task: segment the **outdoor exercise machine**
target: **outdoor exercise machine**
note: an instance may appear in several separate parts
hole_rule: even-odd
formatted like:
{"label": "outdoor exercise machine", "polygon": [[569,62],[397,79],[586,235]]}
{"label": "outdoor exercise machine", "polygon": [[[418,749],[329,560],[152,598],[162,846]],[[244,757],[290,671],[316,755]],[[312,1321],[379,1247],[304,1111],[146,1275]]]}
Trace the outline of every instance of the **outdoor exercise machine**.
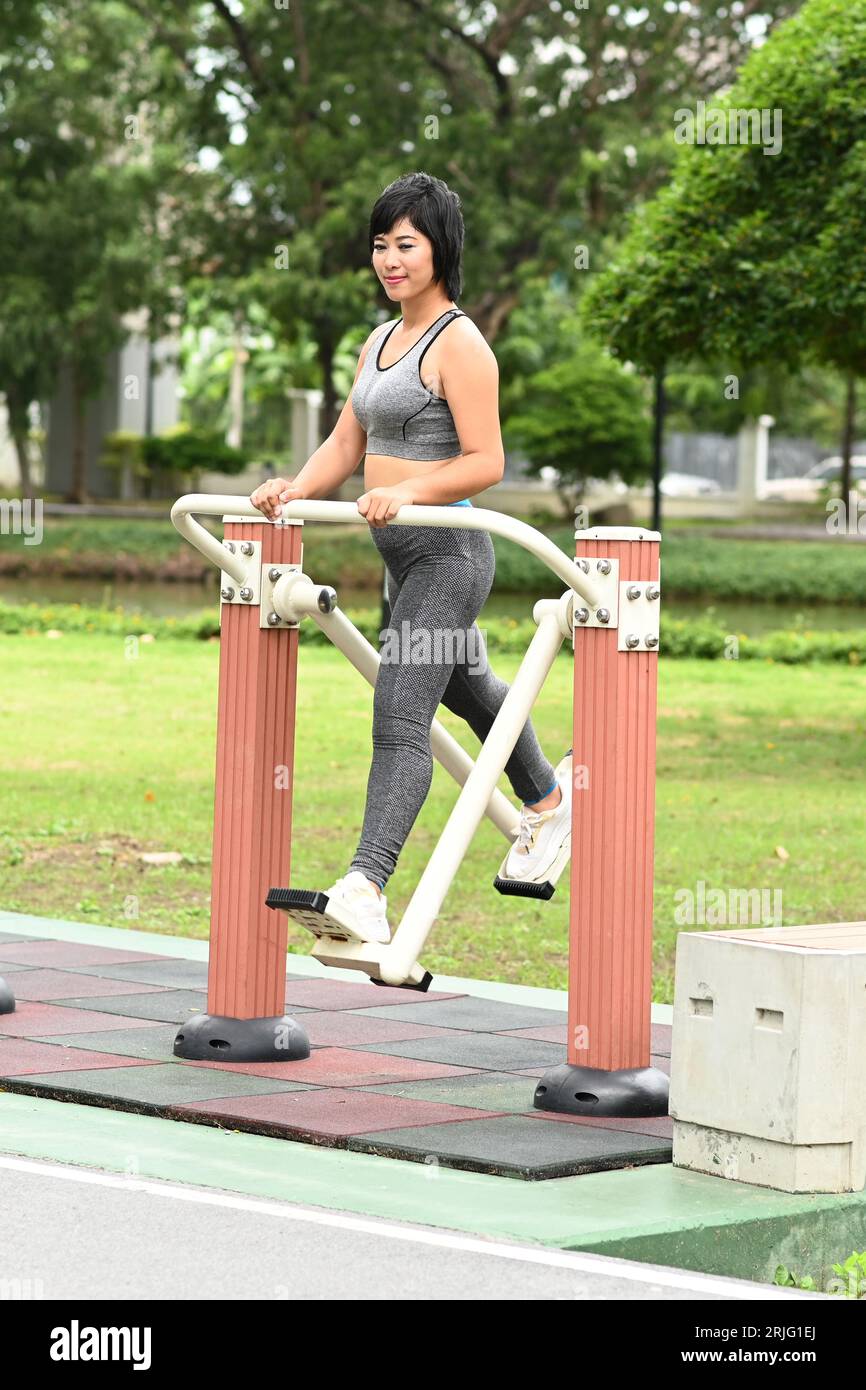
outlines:
{"label": "outdoor exercise machine", "polygon": [[[289,883],[299,627],[310,617],[371,685],[376,683],[380,656],[338,606],[336,590],[302,570],[304,522],[369,525],[353,502],[298,500],[284,504],[281,517],[271,522],[244,496],[189,494],[175,502],[170,517],[180,533],[220,570],[220,656],[207,1014],[195,1015],[177,1034],[173,1053],[182,1058],[287,1061],[310,1055],[304,1030],[284,1012],[288,913],[317,935],[312,954],[324,965],[361,971],[378,984],[426,990],[432,978],[418,958],[483,815],[510,841],[519,830],[519,811],[496,787],[564,639],[574,646],[568,1060],[541,1078],[533,1100],[537,1108],[596,1115],[667,1114],[668,1077],[650,1065],[656,691],[659,623],[659,534],[638,527],[576,530],[574,560],[534,527],[489,509],[405,504],[388,524],[479,528],[519,544],[551,569],[567,588],[559,599],[540,599],[532,609],[537,630],[484,743],[474,761],[436,720],[431,725],[431,752],[462,789],[390,943],[361,942],[340,924],[339,906],[321,892],[275,886]],[[548,898],[555,885],[506,883],[496,877],[500,892]],[[196,514],[223,517],[223,542],[194,519]]]}

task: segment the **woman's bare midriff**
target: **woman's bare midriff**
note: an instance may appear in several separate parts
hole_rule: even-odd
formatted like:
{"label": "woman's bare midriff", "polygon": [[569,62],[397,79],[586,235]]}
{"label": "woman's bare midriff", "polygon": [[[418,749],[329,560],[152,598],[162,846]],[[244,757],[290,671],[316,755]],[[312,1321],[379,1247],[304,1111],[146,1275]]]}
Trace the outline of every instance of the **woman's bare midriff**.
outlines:
{"label": "woman's bare midriff", "polygon": [[404,459],[392,456],[374,455],[365,455],[364,484],[367,490],[377,487],[391,487],[423,474],[428,474],[462,457],[460,454],[438,461],[423,461]]}

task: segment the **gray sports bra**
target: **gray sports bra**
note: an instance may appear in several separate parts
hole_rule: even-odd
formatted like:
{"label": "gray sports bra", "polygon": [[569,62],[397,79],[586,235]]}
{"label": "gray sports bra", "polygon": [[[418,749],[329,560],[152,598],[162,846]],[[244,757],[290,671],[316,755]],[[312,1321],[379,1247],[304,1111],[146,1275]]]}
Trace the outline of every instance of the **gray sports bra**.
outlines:
{"label": "gray sports bra", "polygon": [[398,318],[372,341],[351,398],[354,414],[367,434],[366,452],[423,461],[436,461],[463,454],[448,401],[423,386],[420,375],[421,360],[435,337],[456,317],[463,316],[462,311],[451,309],[440,316],[405,354],[389,367],[383,368],[378,364],[384,344],[403,319]]}

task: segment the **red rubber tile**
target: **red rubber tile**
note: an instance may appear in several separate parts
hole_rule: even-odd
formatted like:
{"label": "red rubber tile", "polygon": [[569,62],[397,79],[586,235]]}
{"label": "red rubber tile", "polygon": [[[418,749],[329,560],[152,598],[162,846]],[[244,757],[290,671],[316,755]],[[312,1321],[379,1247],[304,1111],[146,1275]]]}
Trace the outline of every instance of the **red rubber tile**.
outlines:
{"label": "red rubber tile", "polygon": [[14,1037],[0,1038],[0,1076],[11,1077],[32,1074],[47,1074],[78,1070],[89,1070],[127,1066],[152,1065],[147,1060],[128,1058]]}
{"label": "red rubber tile", "polygon": [[306,1032],[312,1045],[316,1047],[331,1046],[345,1047],[360,1044],[373,1044],[438,1036],[444,1033],[451,1035],[462,1034],[465,1030],[455,1029],[445,1029],[435,1026],[366,1016],[362,1013],[354,1013],[344,1010],[331,1011],[312,1011],[299,1015],[299,1022]]}
{"label": "red rubber tile", "polygon": [[[54,999],[119,995],[130,992],[128,982],[96,976],[81,975],[45,968],[37,968],[15,973],[14,991],[16,998],[33,1001],[49,1001]],[[162,986],[143,985],[136,988],[138,993],[161,992]]]}
{"label": "red rubber tile", "polygon": [[[292,1004],[320,1010],[358,1009],[398,1004],[416,1004],[427,1001],[451,999],[463,996],[432,992],[424,993],[410,989],[395,987],[378,986],[361,981],[357,984],[346,981],[326,979],[294,979],[290,976],[287,980],[285,998],[287,1006]],[[3,959],[13,959],[4,953]]]}
{"label": "red rubber tile", "polygon": [[476,1068],[437,1063],[335,1047],[322,1047],[313,1049],[309,1058],[288,1062],[262,1063],[225,1063],[206,1061],[186,1061],[183,1065],[221,1069],[280,1079],[299,1081],[326,1088],[362,1086],[382,1083],[472,1074]]}
{"label": "red rubber tile", "polygon": [[125,1015],[112,1015],[96,1011],[18,1000],[15,1012],[0,1015],[0,1035],[8,1035],[37,1038],[54,1034],[66,1034],[127,1029],[134,1024],[140,1027],[164,1027],[158,1021],[133,1019]]}
{"label": "red rubber tile", "polygon": [[117,964],[151,960],[159,960],[164,958],[154,954],[83,945],[72,942],[41,939],[24,943],[4,944],[2,950],[2,959],[15,963],[60,968],[66,965],[84,965]]}
{"label": "red rubber tile", "polygon": [[323,1089],[315,1091],[291,1092],[236,1099],[192,1102],[177,1107],[181,1112],[190,1110],[266,1123],[305,1133],[338,1136],[356,1135],[388,1128],[435,1126],[468,1119],[491,1118],[499,1112],[468,1111],[464,1107],[342,1090]]}

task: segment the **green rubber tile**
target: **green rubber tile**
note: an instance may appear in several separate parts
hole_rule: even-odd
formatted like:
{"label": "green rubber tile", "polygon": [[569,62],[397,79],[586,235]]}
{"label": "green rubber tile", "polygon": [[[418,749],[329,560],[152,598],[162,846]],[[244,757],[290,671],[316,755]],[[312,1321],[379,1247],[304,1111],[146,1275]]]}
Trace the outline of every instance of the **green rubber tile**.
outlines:
{"label": "green rubber tile", "polygon": [[440,1026],[446,1028],[495,1032],[538,1026],[564,1025],[567,1017],[560,1011],[507,1004],[491,999],[473,997],[467,995],[455,999],[407,1004],[396,1009],[392,1006],[365,1009],[366,1014],[384,1019],[396,1019]]}
{"label": "green rubber tile", "polygon": [[509,1071],[532,1066],[552,1067],[566,1060],[566,1048],[555,1044],[488,1033],[470,1032],[463,1034],[451,1033],[440,1038],[367,1045],[362,1045],[357,1051],[373,1051],[387,1055],[464,1066],[474,1070]]}
{"label": "green rubber tile", "polygon": [[[308,1011],[297,1014],[312,1046],[332,1046],[347,1047],[360,1044],[409,1040],[441,1035],[445,1031],[440,1026],[404,1020],[402,1014],[407,1011],[397,1009],[395,1019],[372,1016],[377,1011],[363,1010]],[[452,1036],[460,1030],[447,1030]]]}
{"label": "green rubber tile", "polygon": [[286,987],[285,998],[291,1012],[297,1005],[318,1010],[352,1010],[390,1006],[412,1005],[420,997],[430,1000],[445,1000],[459,996],[430,990],[424,997],[416,991],[398,987],[378,986],[369,981],[358,980],[351,982],[329,977],[312,979],[288,978]]}
{"label": "green rubber tile", "polygon": [[[95,1008],[94,1000],[123,993],[128,987],[124,982],[93,975],[73,974],[66,971],[39,967],[28,969],[17,984],[15,997],[42,1002],[58,1002],[71,995],[76,995],[75,1005],[86,1008]],[[142,991],[147,993],[160,992],[159,985],[142,986]]]}
{"label": "green rubber tile", "polygon": [[535,1086],[533,1079],[501,1072],[481,1072],[459,1077],[369,1086],[361,1088],[372,1092],[389,1094],[411,1099],[424,1100],[503,1113],[523,1113],[531,1109]]}
{"label": "green rubber tile", "polygon": [[670,1163],[671,1144],[650,1136],[591,1128],[551,1125],[532,1117],[508,1115],[497,1118],[478,1118],[444,1125],[374,1132],[348,1140],[351,1150],[417,1161],[528,1180],[537,1180],[585,1174],[645,1163]]}
{"label": "green rubber tile", "polygon": [[630,1118],[618,1117],[578,1116],[540,1110],[530,1106],[529,1110],[533,1117],[546,1122],[617,1130],[648,1135],[672,1141],[673,1121],[672,1116],[647,1116]]}
{"label": "green rubber tile", "polygon": [[151,984],[169,988],[207,990],[208,967],[204,962],[171,958],[153,960],[127,964],[107,964],[98,968],[68,967],[76,973],[95,974],[111,979],[128,981],[132,984]]}
{"label": "green rubber tile", "polygon": [[[70,998],[55,1001],[69,1007],[83,1007],[110,1014],[179,1024],[187,1021],[192,1013],[206,1011],[207,993],[192,990],[164,989],[156,985],[139,987],[148,993],[124,993],[102,998]],[[110,981],[121,989],[127,988],[123,982]]]}
{"label": "green rubber tile", "polygon": [[26,1076],[26,1084],[41,1087],[55,1099],[63,1092],[83,1093],[94,1098],[108,1098],[120,1102],[166,1107],[231,1098],[258,1097],[280,1092],[307,1090],[303,1083],[238,1076],[214,1071],[192,1070],[173,1060],[169,1063],[66,1072],[59,1074],[46,1073]]}
{"label": "green rubber tile", "polygon": [[[177,1025],[151,1022],[145,1027],[112,1029],[112,1031],[71,1033],[63,1036],[57,1036],[53,1040],[65,1046],[88,1049],[125,1056],[140,1057],[158,1061],[174,1060],[173,1046],[177,1031]],[[122,1021],[115,1018],[114,1023]]]}
{"label": "green rubber tile", "polygon": [[506,1035],[521,1038],[558,1043],[566,1045],[568,1040],[568,1030],[567,1023],[505,1030]]}

